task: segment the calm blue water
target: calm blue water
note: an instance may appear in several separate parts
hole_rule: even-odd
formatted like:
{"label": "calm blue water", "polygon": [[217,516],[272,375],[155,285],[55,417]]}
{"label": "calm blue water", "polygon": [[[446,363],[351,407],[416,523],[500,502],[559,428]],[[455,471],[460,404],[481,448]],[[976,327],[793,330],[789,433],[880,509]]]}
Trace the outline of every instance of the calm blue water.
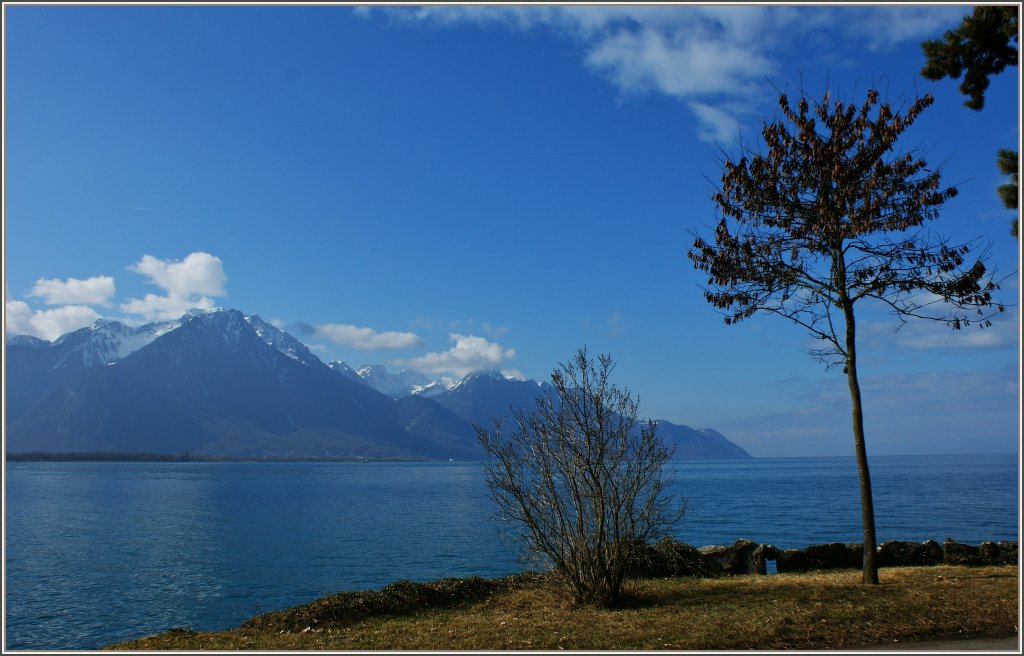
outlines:
{"label": "calm blue water", "polygon": [[[397,579],[427,580],[449,576],[498,576],[523,570],[514,546],[500,539],[479,465],[458,463],[418,464],[380,463],[11,463],[6,466],[6,649],[87,649],[184,625],[203,631],[235,626],[251,615],[302,603],[337,591],[378,588]],[[694,545],[729,544],[741,537],[785,547],[861,539],[855,465],[852,458],[814,458],[676,463],[677,492],[690,501],[677,537]],[[973,544],[990,539],[1018,539],[1018,472],[1016,455],[975,456],[876,457],[872,461],[879,541],[952,538]]]}

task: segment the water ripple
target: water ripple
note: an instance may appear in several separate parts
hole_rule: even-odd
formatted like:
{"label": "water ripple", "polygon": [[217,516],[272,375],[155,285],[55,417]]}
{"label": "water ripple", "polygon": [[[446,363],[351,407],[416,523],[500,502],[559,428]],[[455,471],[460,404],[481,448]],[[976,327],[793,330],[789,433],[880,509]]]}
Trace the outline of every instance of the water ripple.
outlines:
{"label": "water ripple", "polygon": [[[523,569],[513,545],[501,538],[479,464],[342,463],[9,463],[6,470],[7,534],[7,649],[87,649],[180,626],[209,631],[234,626],[253,614],[299,604],[336,591],[378,588],[397,579],[426,580],[448,576],[499,576]],[[676,463],[674,492],[688,498],[689,508],[676,536],[693,544],[730,544],[740,536],[786,548],[828,541],[860,540],[856,469],[849,457]],[[879,539],[940,540],[948,536],[964,542],[1017,538],[1017,458],[1013,456],[878,458],[872,461]]]}

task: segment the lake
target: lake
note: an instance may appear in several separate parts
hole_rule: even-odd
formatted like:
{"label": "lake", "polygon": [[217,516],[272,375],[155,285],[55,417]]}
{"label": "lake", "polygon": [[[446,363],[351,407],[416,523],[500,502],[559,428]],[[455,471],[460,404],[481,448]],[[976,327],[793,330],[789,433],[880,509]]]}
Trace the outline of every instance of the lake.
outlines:
{"label": "lake", "polygon": [[[6,468],[6,649],[88,649],[181,626],[207,631],[235,626],[254,614],[300,604],[333,592],[379,588],[398,579],[427,580],[451,576],[495,577],[524,570],[515,546],[502,540],[478,463],[90,463],[7,463]],[[861,541],[856,467],[852,457],[676,462],[672,492],[688,498],[688,509],[675,537],[693,545],[730,544],[742,537],[784,548],[834,541]],[[952,538],[964,543],[1018,539],[1018,455],[957,456],[885,456],[871,458],[878,541]]]}

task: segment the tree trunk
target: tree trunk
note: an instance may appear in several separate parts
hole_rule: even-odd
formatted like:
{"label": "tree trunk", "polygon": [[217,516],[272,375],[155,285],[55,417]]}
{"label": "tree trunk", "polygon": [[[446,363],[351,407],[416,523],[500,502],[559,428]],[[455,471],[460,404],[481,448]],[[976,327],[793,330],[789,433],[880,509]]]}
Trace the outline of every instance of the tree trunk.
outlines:
{"label": "tree trunk", "polygon": [[879,584],[876,556],[877,549],[871,483],[865,442],[861,396],[856,365],[855,322],[852,305],[848,305],[844,309],[846,325],[846,370],[851,399],[852,425],[856,459],[858,469],[864,542],[863,549],[863,572],[862,583],[867,584]]}

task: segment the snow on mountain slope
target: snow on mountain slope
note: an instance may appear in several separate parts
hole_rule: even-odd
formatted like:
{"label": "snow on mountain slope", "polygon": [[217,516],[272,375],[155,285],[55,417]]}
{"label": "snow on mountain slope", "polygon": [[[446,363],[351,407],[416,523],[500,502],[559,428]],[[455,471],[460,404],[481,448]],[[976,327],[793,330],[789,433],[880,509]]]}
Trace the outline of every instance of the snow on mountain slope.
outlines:
{"label": "snow on mountain slope", "polygon": [[451,377],[443,377],[424,385],[413,385],[410,389],[411,394],[427,398],[433,397],[446,392],[455,387],[460,381]]}
{"label": "snow on mountain slope", "polygon": [[430,379],[422,373],[408,369],[393,373],[388,372],[384,364],[373,364],[360,366],[356,371],[366,384],[384,394],[397,398],[411,394],[414,386],[422,387],[430,383]]}
{"label": "snow on mountain slope", "polygon": [[[153,342],[158,338],[200,317],[215,321],[227,318],[230,313],[220,308],[209,310],[192,309],[178,320],[150,323],[140,326],[131,326],[116,320],[98,319],[90,326],[65,334],[51,343],[44,340],[31,340],[21,335],[7,340],[8,345],[26,345],[30,343],[41,348],[50,348],[55,357],[51,368],[71,366],[95,367],[115,363]],[[321,361],[300,341],[254,314],[244,317],[246,321],[263,341],[294,360],[310,365]],[[236,332],[242,327],[226,320],[225,326],[226,334]]]}
{"label": "snow on mountain slope", "polygon": [[535,400],[545,391],[545,386],[533,380],[524,380],[507,376],[495,371],[486,371],[469,374],[449,389],[430,398],[458,415],[477,425],[490,425],[493,418],[504,417],[507,422],[512,420],[512,410],[529,409],[534,408]]}
{"label": "snow on mountain slope", "polygon": [[540,385],[535,381],[529,381],[513,376],[507,375],[497,371],[481,371],[468,374],[449,388],[451,390],[456,390],[463,387],[479,385],[486,385],[490,383],[499,384],[507,381],[522,382],[529,382],[535,385]]}
{"label": "snow on mountain slope", "polygon": [[[8,339],[5,351],[6,383],[6,446],[11,451],[90,452],[109,451],[171,453],[193,452],[219,455],[475,459],[480,454],[473,425],[484,426],[517,410],[529,410],[549,385],[492,371],[431,381],[421,373],[407,370],[392,374],[383,365],[363,366],[357,373],[340,360],[325,365],[300,341],[256,316],[229,309],[191,311],[178,320],[135,327],[105,319],[50,342],[23,336]],[[657,431],[682,459],[750,457],[744,450],[711,429],[694,429],[660,420]]]}
{"label": "snow on mountain slope", "polygon": [[257,314],[245,316],[245,320],[252,326],[258,336],[267,344],[293,359],[307,365],[321,362],[318,358],[300,341],[288,333],[281,330],[262,319]]}
{"label": "snow on mountain slope", "polygon": [[361,383],[366,384],[362,377],[344,361],[336,360],[327,363],[328,367],[338,373],[350,379]]}
{"label": "snow on mountain slope", "polygon": [[52,347],[58,350],[61,354],[55,366],[59,367],[73,363],[88,367],[97,366],[113,363],[142,348],[168,332],[180,326],[180,321],[155,322],[136,327],[129,326],[120,322],[98,319],[91,326],[63,335],[52,343]]}
{"label": "snow on mountain slope", "polygon": [[[9,451],[191,453],[253,457],[369,457],[416,459],[476,458],[476,439],[470,427],[425,398],[417,405],[402,405],[361,383],[343,378],[315,359],[308,365],[286,354],[281,346],[289,341],[273,331],[256,332],[253,321],[234,309],[187,316],[180,326],[111,366],[79,367],[61,378],[51,375],[34,386],[32,393],[19,401],[18,417],[7,426],[6,445]],[[32,382],[31,365],[45,361],[34,356],[35,344],[15,348],[22,380]]]}

